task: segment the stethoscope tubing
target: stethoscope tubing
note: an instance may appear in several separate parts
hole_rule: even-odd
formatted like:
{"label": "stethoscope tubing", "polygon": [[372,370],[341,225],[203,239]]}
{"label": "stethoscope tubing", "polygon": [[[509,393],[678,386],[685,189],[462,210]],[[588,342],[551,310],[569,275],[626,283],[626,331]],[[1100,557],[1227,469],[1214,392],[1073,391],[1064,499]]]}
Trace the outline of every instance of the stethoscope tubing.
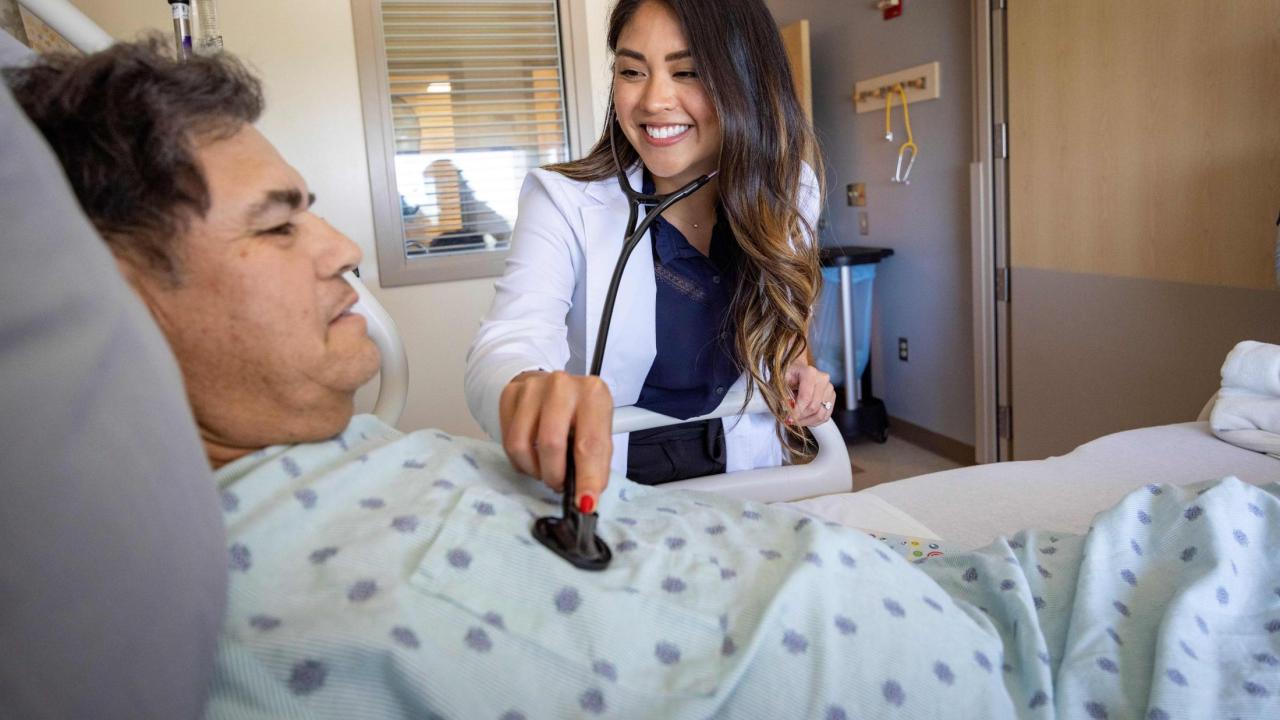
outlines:
{"label": "stethoscope tubing", "polygon": [[[601,372],[615,301],[624,270],[631,254],[653,224],[667,209],[696,192],[718,175],[718,170],[705,174],[688,183],[675,192],[667,194],[650,194],[638,192],[632,188],[618,155],[614,139],[616,120],[611,119],[609,134],[610,146],[615,162],[618,182],[628,202],[629,214],[624,242],[607,291],[589,374],[598,376]],[[638,218],[640,205],[657,206],[646,212],[643,219]]]}

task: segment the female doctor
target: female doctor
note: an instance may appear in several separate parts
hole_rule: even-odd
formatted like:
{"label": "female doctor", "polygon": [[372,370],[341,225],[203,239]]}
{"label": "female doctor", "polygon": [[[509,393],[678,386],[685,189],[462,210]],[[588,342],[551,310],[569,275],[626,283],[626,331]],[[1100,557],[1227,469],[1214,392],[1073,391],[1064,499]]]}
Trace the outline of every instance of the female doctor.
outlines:
{"label": "female doctor", "polygon": [[[780,464],[786,454],[800,459],[814,452],[801,429],[827,420],[836,396],[827,376],[809,365],[806,332],[820,285],[815,227],[822,191],[805,157],[818,157],[812,130],[799,107],[777,26],[762,0],[619,0],[610,17],[608,43],[614,57],[610,120],[592,151],[583,159],[531,171],[522,190],[509,259],[492,307],[469,350],[464,388],[472,414],[492,437],[500,438],[514,466],[560,491],[572,436],[579,509],[591,513],[611,469],[646,484]],[[629,207],[618,177],[611,140],[632,189],[666,194],[707,173],[719,172],[708,184],[667,210],[632,254],[622,278],[600,378],[584,376],[589,366],[608,285],[623,243]],[[706,414],[735,388],[763,394],[773,416],[747,415],[610,437],[612,406],[633,404],[681,419]]]}

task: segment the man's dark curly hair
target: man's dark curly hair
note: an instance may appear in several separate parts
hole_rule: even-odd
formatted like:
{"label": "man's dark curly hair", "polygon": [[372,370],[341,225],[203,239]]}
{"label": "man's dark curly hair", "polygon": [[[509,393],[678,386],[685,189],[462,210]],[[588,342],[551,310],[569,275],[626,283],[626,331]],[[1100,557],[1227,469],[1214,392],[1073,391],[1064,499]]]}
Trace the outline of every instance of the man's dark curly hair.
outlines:
{"label": "man's dark curly hair", "polygon": [[176,284],[181,280],[180,243],[193,217],[203,217],[210,207],[210,191],[193,154],[198,142],[230,136],[259,117],[264,103],[260,83],[238,60],[227,54],[178,60],[166,41],[156,33],[134,43],[123,43],[89,56],[58,54],[45,56],[31,66],[7,69],[3,74],[15,97],[55,152],[84,211],[115,254]]}

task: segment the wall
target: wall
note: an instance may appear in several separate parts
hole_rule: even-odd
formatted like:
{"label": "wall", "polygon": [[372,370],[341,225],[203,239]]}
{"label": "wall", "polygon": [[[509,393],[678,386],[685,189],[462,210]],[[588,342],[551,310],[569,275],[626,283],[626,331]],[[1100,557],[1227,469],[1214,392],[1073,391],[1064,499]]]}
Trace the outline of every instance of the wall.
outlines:
{"label": "wall", "polygon": [[614,3],[610,0],[585,0],[582,4],[584,17],[588,31],[585,40],[588,58],[592,71],[592,82],[591,95],[593,115],[589,122],[584,122],[583,145],[583,155],[593,146],[596,138],[600,136],[607,113],[612,76],[612,69],[607,42],[608,15]]}
{"label": "wall", "polygon": [[1097,436],[1129,428],[1192,420],[1217,385],[1223,356],[1241,339],[1280,342],[1280,301],[1273,270],[1276,210],[1280,203],[1280,59],[1280,18],[1274,1],[1226,3],[1198,0],[1132,2],[1021,0],[1009,6],[1010,205],[1013,441],[1014,458],[1029,459],[1060,453]]}
{"label": "wall", "polygon": [[[465,354],[482,315],[487,311],[493,296],[493,278],[385,289],[378,286],[367,158],[365,150],[350,4],[344,0],[319,0],[302,4],[280,0],[219,0],[219,21],[227,49],[248,62],[263,79],[268,107],[258,126],[307,180],[318,197],[316,211],[358,243],[364,252],[360,274],[399,325],[410,362],[409,400],[399,427],[406,429],[433,427],[477,437],[484,435],[469,413],[462,390]],[[129,40],[146,27],[172,35],[167,8],[156,0],[73,0],[74,4],[116,38]],[[362,408],[371,407],[377,386],[363,389],[357,399]],[[599,13],[588,13],[588,22],[603,23]],[[604,62],[599,56],[591,57],[593,64]],[[603,28],[591,32],[603,37]]]}
{"label": "wall", "polygon": [[1273,263],[1276,210],[1280,200],[1280,29],[1280,4],[1269,2],[1222,3],[1212,0],[1116,3],[1105,0],[1080,0],[1069,3],[1029,0],[1010,8],[1009,58],[1011,157],[1011,246],[1013,265],[1020,267],[1255,289],[1275,289]]}
{"label": "wall", "polygon": [[[885,22],[869,2],[846,2],[842,0],[766,0],[780,25],[808,18],[811,31],[814,119],[827,165],[827,221],[824,242],[892,247],[896,254],[879,265],[874,301],[879,341],[873,345],[873,385],[894,416],[966,444],[974,443],[974,424],[968,169],[972,148],[970,4],[956,0],[910,1],[901,17]],[[884,141],[883,112],[855,115],[852,100],[853,84],[859,80],[936,60],[941,62],[941,98],[911,106],[912,128],[921,152],[907,187],[890,183],[896,161],[897,144]],[[852,208],[845,205],[845,184],[858,181],[867,183],[868,207]],[[870,235],[859,236],[856,210],[868,210]],[[897,337],[910,340],[910,361],[897,360]],[[895,111],[896,137],[903,137],[900,114]]]}

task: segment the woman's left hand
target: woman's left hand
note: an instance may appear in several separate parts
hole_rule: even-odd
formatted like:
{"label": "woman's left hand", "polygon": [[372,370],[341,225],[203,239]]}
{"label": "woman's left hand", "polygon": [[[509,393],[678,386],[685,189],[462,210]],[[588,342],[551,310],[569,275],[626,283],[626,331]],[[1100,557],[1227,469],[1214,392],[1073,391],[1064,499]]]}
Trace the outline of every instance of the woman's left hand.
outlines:
{"label": "woman's left hand", "polygon": [[810,427],[820,424],[830,418],[834,408],[836,394],[828,374],[802,361],[796,361],[787,370],[787,382],[792,391],[793,396],[791,413],[787,423],[803,427]]}

